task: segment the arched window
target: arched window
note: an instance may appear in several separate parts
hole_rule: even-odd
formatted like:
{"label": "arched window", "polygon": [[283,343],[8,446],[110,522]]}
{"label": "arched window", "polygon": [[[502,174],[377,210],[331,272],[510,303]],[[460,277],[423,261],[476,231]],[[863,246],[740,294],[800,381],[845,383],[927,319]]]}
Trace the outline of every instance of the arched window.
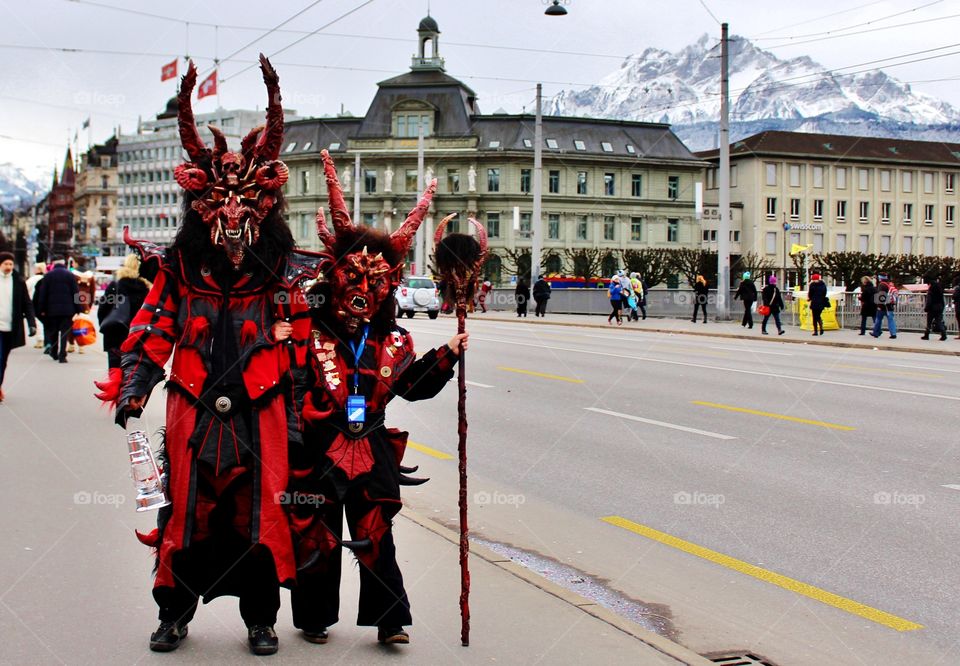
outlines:
{"label": "arched window", "polygon": [[395,105],[392,110],[392,136],[399,138],[418,138],[421,126],[425,137],[430,136],[433,132],[435,120],[435,108],[419,100],[404,100]]}

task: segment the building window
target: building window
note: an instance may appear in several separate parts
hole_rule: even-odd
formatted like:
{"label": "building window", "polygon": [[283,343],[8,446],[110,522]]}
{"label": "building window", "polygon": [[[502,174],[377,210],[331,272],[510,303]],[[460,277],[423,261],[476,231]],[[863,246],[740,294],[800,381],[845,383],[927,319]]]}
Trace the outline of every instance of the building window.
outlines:
{"label": "building window", "polygon": [[363,224],[368,227],[371,228],[375,227],[377,218],[375,213],[362,213]]}
{"label": "building window", "polygon": [[667,228],[667,242],[679,242],[679,220],[675,218],[669,218]]}
{"label": "building window", "polygon": [[730,233],[730,241],[735,243],[739,243],[740,241],[740,231],[738,230],[731,230]]}
{"label": "building window", "polygon": [[931,204],[926,204],[924,207],[924,225],[932,225],[935,214],[935,206]]}
{"label": "building window", "polygon": [[858,186],[861,191],[869,190],[869,177],[870,173],[869,169],[860,168],[858,171]]}
{"label": "building window", "polygon": [[585,151],[586,149],[584,141],[580,140],[574,140],[574,145],[576,150],[581,151]]}
{"label": "building window", "polygon": [[588,236],[588,223],[587,216],[581,215],[577,216],[577,220],[576,235],[577,240],[587,240]]}
{"label": "building window", "polygon": [[374,170],[365,170],[364,175],[364,189],[366,193],[375,193],[377,188],[377,172]]}
{"label": "building window", "polygon": [[520,191],[523,193],[531,193],[531,169],[521,169],[520,184]]}
{"label": "building window", "polygon": [[632,174],[631,181],[631,196],[636,197],[642,197],[642,174]]}
{"label": "building window", "polygon": [[813,246],[813,251],[818,254],[822,254],[824,247],[824,233],[814,233],[813,238],[814,241]]}
{"label": "building window", "polygon": [[107,189],[108,187],[108,177],[106,176],[102,176],[101,179],[101,188],[103,189]]}
{"label": "building window", "polygon": [[290,142],[287,146],[285,150],[286,153],[289,153],[293,151],[296,147],[296,142],[294,141],[295,142]]}
{"label": "building window", "polygon": [[837,234],[835,241],[835,250],[838,252],[845,252],[847,246],[846,244],[847,238],[846,234]]}
{"label": "building window", "polygon": [[882,202],[881,205],[881,224],[888,224],[890,223],[892,203],[888,202]]}
{"label": "building window", "polygon": [[923,179],[924,193],[930,194],[934,192],[935,182],[935,174],[931,172],[923,172]]}
{"label": "building window", "polygon": [[631,241],[636,241],[638,242],[642,240],[642,218],[638,217],[631,217]]}
{"label": "building window", "polygon": [[736,164],[730,164],[730,187],[732,188],[737,187],[737,173],[738,169]]}
{"label": "building window", "polygon": [[306,239],[310,237],[311,231],[310,227],[311,225],[311,217],[309,213],[301,213],[299,223],[299,237],[302,239]]}
{"label": "building window", "polygon": [[626,144],[626,149],[627,153],[632,155],[636,153],[635,148],[632,144]]}
{"label": "building window", "polygon": [[823,207],[824,201],[821,199],[813,199],[813,216],[814,220],[822,220],[823,216]]}
{"label": "building window", "polygon": [[304,152],[308,151],[311,147],[313,142],[309,141],[307,142],[306,142],[301,150]]}
{"label": "building window", "polygon": [[791,187],[800,187],[800,165],[795,164],[791,164],[789,167],[789,182]]}
{"label": "building window", "polygon": [[824,168],[821,166],[812,166],[812,172],[813,188],[823,188],[824,184]]}
{"label": "building window", "polygon": [[612,144],[608,142],[601,142],[601,147],[603,151],[603,152],[612,153],[613,151]]}
{"label": "building window", "polygon": [[954,193],[954,184],[955,174],[951,172],[947,172],[943,174],[945,191],[947,193]]}
{"label": "building window", "polygon": [[929,257],[934,255],[934,237],[924,237],[924,255]]}
{"label": "building window", "polygon": [[560,214],[548,214],[548,240],[560,240]]}
{"label": "building window", "polygon": [[767,254],[775,254],[777,245],[777,233],[772,231],[766,232],[765,239],[765,250]]}
{"label": "building window", "polygon": [[880,254],[889,254],[891,249],[891,235],[881,235]]}
{"label": "building window", "polygon": [[432,113],[414,113],[403,111],[394,114],[394,136],[401,138],[418,138],[422,127],[424,137],[430,136]]}
{"label": "building window", "polygon": [[765,163],[765,182],[767,186],[776,186],[777,182],[777,165],[774,163]]}
{"label": "building window", "polygon": [[767,197],[766,202],[766,215],[767,219],[775,219],[776,215],[776,203],[777,201],[775,197]]}
{"label": "building window", "polygon": [[528,138],[524,138],[523,140],[523,144],[525,148],[532,148],[532,140]]}
{"label": "building window", "polygon": [[448,192],[453,193],[458,193],[460,190],[460,175],[458,169],[448,169],[447,174],[448,188]]}
{"label": "building window", "polygon": [[604,173],[604,191],[606,196],[615,196],[615,173]]}
{"label": "building window", "polygon": [[800,199],[796,198],[790,198],[790,216],[792,220],[798,220],[800,216],[800,208],[801,204]]}
{"label": "building window", "polygon": [[500,168],[489,168],[487,171],[487,188],[488,192],[499,192],[500,176]]}
{"label": "building window", "polygon": [[800,244],[801,238],[801,234],[798,232],[790,232],[790,241],[791,245]]}
{"label": "building window", "polygon": [[913,248],[913,236],[903,236],[902,250],[904,254],[912,254]]}
{"label": "building window", "polygon": [[865,201],[861,201],[859,204],[859,218],[860,222],[867,222],[869,218],[869,202]]}
{"label": "building window", "polygon": [[499,140],[490,140],[488,144],[488,148],[493,149],[499,149],[501,144]]}
{"label": "building window", "polygon": [[415,169],[409,169],[405,171],[405,190],[408,192],[416,192],[419,190],[418,185],[418,171]]}
{"label": "building window", "polygon": [[869,252],[869,235],[858,235],[859,251],[865,254]]}
{"label": "building window", "polygon": [[836,208],[836,217],[838,222],[842,222],[846,220],[847,205],[847,201],[843,200],[838,200]]}
{"label": "building window", "polygon": [[835,168],[835,173],[836,185],[837,189],[846,189],[847,185],[847,170],[844,166]]}
{"label": "building window", "polygon": [[891,174],[890,170],[880,170],[880,189],[883,191],[890,191],[891,187]]}
{"label": "building window", "polygon": [[903,207],[903,224],[912,224],[912,213],[913,205],[909,203],[905,203]]}
{"label": "building window", "polygon": [[486,224],[487,234],[489,238],[498,238],[500,229],[500,214],[497,212],[488,212],[486,218],[487,216]]}
{"label": "building window", "polygon": [[945,222],[946,226],[954,226],[955,210],[955,205],[946,205],[945,208]]}
{"label": "building window", "polygon": [[604,240],[611,241],[615,240],[615,216],[605,216],[603,223],[603,236]]}
{"label": "building window", "polygon": [[548,176],[548,192],[555,194],[559,193],[560,189],[560,170],[550,170]]}
{"label": "building window", "polygon": [[531,213],[527,212],[523,212],[520,214],[519,229],[519,235],[522,237],[527,238],[532,235],[531,226]]}
{"label": "building window", "polygon": [[577,171],[577,194],[587,194],[587,171]]}
{"label": "building window", "polygon": [[557,140],[552,138],[546,138],[545,142],[548,148],[555,150],[559,147]]}
{"label": "building window", "polygon": [[902,191],[905,193],[912,193],[912,172],[908,171],[903,171],[901,175],[902,183]]}
{"label": "building window", "polygon": [[668,176],[668,198],[672,200],[678,199],[679,195],[679,176]]}

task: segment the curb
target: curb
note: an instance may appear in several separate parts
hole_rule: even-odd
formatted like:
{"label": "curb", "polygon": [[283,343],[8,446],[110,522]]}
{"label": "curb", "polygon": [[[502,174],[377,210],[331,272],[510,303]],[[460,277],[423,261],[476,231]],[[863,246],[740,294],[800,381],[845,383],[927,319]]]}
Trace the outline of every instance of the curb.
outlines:
{"label": "curb", "polygon": [[[589,599],[556,584],[530,570],[479,545],[471,542],[470,547],[471,554],[567,603],[625,633],[654,649],[683,664],[690,666],[714,666],[714,662],[677,643],[648,630],[642,628]],[[454,544],[459,545],[459,534],[411,509],[405,504],[399,515]]]}
{"label": "curb", "polygon": [[[863,344],[855,342],[833,342],[817,340],[805,340],[777,337],[750,336],[731,333],[662,328],[619,328],[618,330],[630,330],[643,333],[653,333],[687,335],[691,336],[760,341],[767,343],[781,343],[842,348],[889,351],[947,356],[960,356],[960,350],[943,350],[930,348],[900,347],[887,344]],[[607,330],[611,327],[602,324],[537,320],[527,321],[525,317],[521,323],[527,324],[590,328]],[[511,323],[515,323],[515,318],[503,317],[484,317],[481,321],[491,321]]]}

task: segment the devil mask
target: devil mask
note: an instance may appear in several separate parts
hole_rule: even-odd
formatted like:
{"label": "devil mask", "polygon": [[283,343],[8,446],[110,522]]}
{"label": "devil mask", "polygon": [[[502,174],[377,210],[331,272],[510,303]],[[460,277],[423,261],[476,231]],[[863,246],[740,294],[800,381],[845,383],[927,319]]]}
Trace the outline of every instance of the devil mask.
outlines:
{"label": "devil mask", "polygon": [[328,274],[331,311],[340,327],[352,335],[361,324],[368,324],[382,308],[393,308],[391,298],[402,277],[403,264],[416,232],[426,215],[436,188],[436,180],[432,181],[417,204],[399,228],[390,235],[370,228],[354,226],[348,213],[334,163],[326,150],[321,152],[328,190],[329,208],[334,228],[332,232],[327,226],[322,209],[318,210],[317,223],[318,237],[336,261]]}
{"label": "devil mask", "polygon": [[278,192],[288,179],[288,168],[278,159],[283,137],[283,117],[278,76],[266,58],[261,53],[260,64],[269,97],[265,125],[253,129],[242,141],[240,153],[229,151],[225,137],[218,127],[207,125],[214,138],[213,150],[205,146],[196,126],[191,105],[191,94],[197,80],[197,71],[192,62],[183,78],[179,95],[178,124],[182,146],[191,160],[174,168],[174,175],[178,185],[197,196],[190,204],[209,228],[211,243],[224,249],[235,268],[239,268],[247,252],[259,239],[260,225],[276,203]]}

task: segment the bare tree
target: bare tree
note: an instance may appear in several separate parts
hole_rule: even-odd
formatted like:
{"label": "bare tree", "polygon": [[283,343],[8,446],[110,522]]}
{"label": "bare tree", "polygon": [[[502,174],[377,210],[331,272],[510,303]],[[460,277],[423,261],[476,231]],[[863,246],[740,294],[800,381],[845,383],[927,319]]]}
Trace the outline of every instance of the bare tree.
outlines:
{"label": "bare tree", "polygon": [[682,274],[691,287],[695,284],[697,275],[703,275],[710,282],[715,282],[716,271],[717,261],[717,254],[700,249],[684,248],[668,250],[671,264],[675,272]]}
{"label": "bare tree", "polygon": [[572,272],[575,277],[583,278],[584,282],[588,286],[594,278],[600,275],[603,260],[609,253],[608,251],[597,249],[599,248],[579,248],[577,249],[568,249],[564,250],[564,255],[572,269]]}
{"label": "bare tree", "polygon": [[638,272],[645,283],[651,288],[666,281],[674,272],[673,266],[670,260],[670,250],[659,248],[645,248],[641,249],[628,249],[621,252],[622,262],[630,272]]}

